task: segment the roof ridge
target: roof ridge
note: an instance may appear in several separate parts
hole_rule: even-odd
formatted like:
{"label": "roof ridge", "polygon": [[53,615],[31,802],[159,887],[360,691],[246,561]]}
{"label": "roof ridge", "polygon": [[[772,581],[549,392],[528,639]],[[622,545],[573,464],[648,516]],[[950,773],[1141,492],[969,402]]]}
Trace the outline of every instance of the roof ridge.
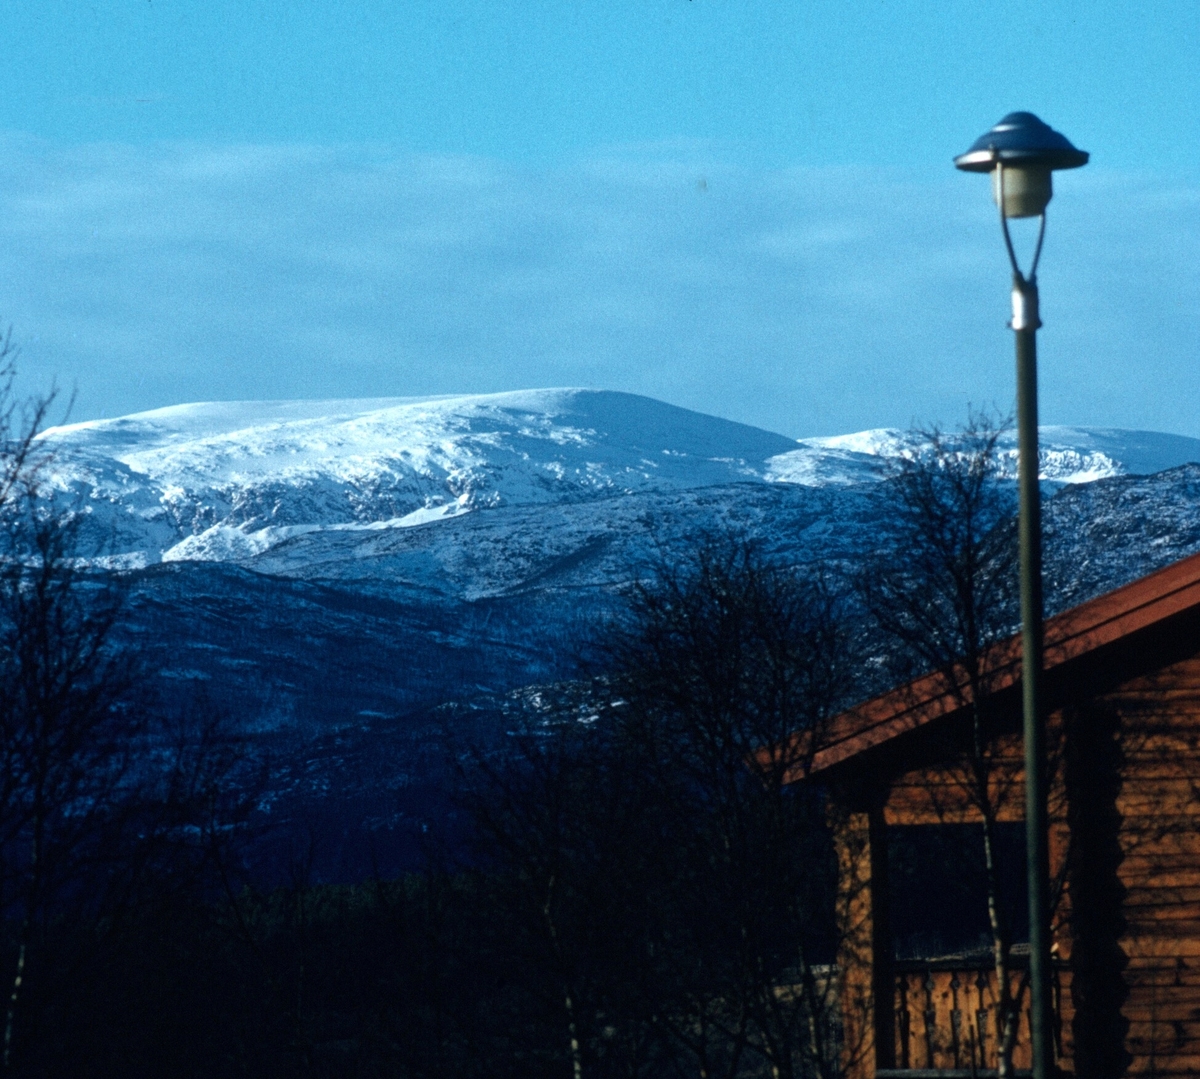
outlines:
{"label": "roof ridge", "polygon": [[[1055,668],[1200,604],[1200,552],[1090,599],[1045,621],[1044,670]],[[970,702],[971,688],[961,667],[956,671],[930,671],[847,709],[828,723],[823,741],[814,751],[811,738],[800,735],[793,738],[794,757],[812,757],[788,770],[787,781],[793,781],[836,764],[956,710]],[[1009,688],[1020,681],[1020,634],[991,645],[982,659],[993,692]],[[773,751],[759,755],[765,760]]]}

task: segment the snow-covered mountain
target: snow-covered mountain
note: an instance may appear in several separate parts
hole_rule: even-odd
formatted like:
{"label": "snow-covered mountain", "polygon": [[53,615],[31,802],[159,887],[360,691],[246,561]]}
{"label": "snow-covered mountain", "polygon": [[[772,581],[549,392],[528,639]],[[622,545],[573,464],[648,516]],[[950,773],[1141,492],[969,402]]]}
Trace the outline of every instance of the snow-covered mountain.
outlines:
{"label": "snow-covered mountain", "polygon": [[44,437],[58,456],[58,481],[65,491],[82,495],[130,564],[196,559],[225,561],[250,557],[294,536],[317,529],[349,531],[421,525],[489,507],[586,501],[642,491],[672,491],[763,477],[771,457],[793,450],[796,443],[779,435],[628,394],[571,390],[549,390],[462,397],[311,402],[242,402],[183,405],[126,417],[52,429]]}
{"label": "snow-covered mountain", "polygon": [[[504,724],[509,693],[573,676],[583,644],[620,606],[620,591],[656,561],[673,557],[703,535],[727,528],[745,532],[784,559],[850,560],[870,543],[879,510],[875,494],[885,455],[914,449],[910,436],[894,429],[797,440],[633,395],[589,390],[545,390],[480,396],[321,402],[198,403],[52,429],[43,436],[62,499],[86,511],[88,555],[124,573],[131,593],[122,629],[167,695],[195,689],[280,750],[271,799],[277,813],[320,804],[346,834],[395,829],[426,812],[437,796],[436,731]],[[1076,428],[1042,429],[1048,603],[1061,608],[1200,549],[1199,439],[1145,432]],[[1015,445],[1004,447],[1015,476]]]}
{"label": "snow-covered mountain", "polygon": [[[299,536],[322,532],[363,533],[426,525],[484,509],[593,503],[636,494],[667,494],[734,483],[784,483],[816,488],[858,485],[878,479],[881,456],[911,448],[905,432],[887,429],[795,441],[770,432],[624,393],[563,389],[456,397],[346,401],[231,402],[182,405],[124,417],[54,428],[43,437],[56,456],[56,480],[66,497],[82,498],[95,523],[94,536],[121,565],[137,568],[166,560],[246,562]],[[1154,472],[1200,458],[1200,440],[1143,432],[1052,427],[1043,429],[1042,477],[1059,484]],[[1015,445],[1010,437],[1005,453],[1015,475]]]}

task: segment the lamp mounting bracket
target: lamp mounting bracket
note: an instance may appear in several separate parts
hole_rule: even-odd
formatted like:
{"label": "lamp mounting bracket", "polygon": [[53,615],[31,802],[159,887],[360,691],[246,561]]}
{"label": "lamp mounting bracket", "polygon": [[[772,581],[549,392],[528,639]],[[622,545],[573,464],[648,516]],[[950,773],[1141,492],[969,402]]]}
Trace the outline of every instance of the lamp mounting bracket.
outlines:
{"label": "lamp mounting bracket", "polygon": [[1005,166],[997,154],[995,167],[997,171],[1000,219],[1004,238],[1014,277],[1014,286],[1031,286],[1036,292],[1036,274],[1042,251],[1046,221],[1045,210],[1039,216],[1039,226],[1036,244],[1028,275],[1022,275],[1011,238],[1007,216],[1004,210],[1005,202],[1004,198]]}

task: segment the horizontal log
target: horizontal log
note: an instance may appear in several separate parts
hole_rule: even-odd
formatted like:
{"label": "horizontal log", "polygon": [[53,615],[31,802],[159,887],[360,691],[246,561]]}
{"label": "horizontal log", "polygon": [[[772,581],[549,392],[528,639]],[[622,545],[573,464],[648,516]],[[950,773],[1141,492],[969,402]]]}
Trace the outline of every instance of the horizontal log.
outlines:
{"label": "horizontal log", "polygon": [[1152,977],[1157,970],[1160,980],[1169,971],[1173,977],[1176,972],[1183,976],[1193,976],[1200,968],[1200,955],[1190,955],[1164,954],[1159,955],[1136,953],[1127,957],[1124,964],[1126,980],[1136,977]]}
{"label": "horizontal log", "polygon": [[1188,713],[1169,717],[1161,717],[1161,721],[1123,730],[1118,739],[1122,760],[1125,765],[1162,758],[1169,752],[1175,753],[1183,760],[1194,760],[1200,756],[1200,740],[1197,736],[1195,725],[1196,715],[1200,713],[1200,705]]}
{"label": "horizontal log", "polygon": [[1122,910],[1128,929],[1168,920],[1174,922],[1185,922],[1190,921],[1200,925],[1200,904],[1177,897],[1168,889],[1164,889],[1142,903],[1134,903],[1126,902]]}
{"label": "horizontal log", "polygon": [[1180,958],[1187,960],[1200,957],[1200,937],[1190,934],[1181,936],[1176,933],[1130,933],[1122,936],[1118,944],[1130,963],[1135,959],[1173,960]]}
{"label": "horizontal log", "polygon": [[1128,925],[1139,924],[1149,918],[1156,920],[1161,917],[1167,917],[1200,920],[1200,904],[1196,901],[1193,888],[1163,884],[1159,886],[1130,888],[1127,893],[1121,911]]}
{"label": "horizontal log", "polygon": [[1126,1039],[1126,1047],[1133,1061],[1127,1071],[1121,1072],[1123,1076],[1143,1075],[1152,1076],[1196,1075],[1200,1073],[1196,1066],[1200,1056],[1200,1048],[1193,1039],[1182,1045],[1178,1045],[1163,1036],[1155,1039]]}
{"label": "horizontal log", "polygon": [[1200,1057],[1193,1046],[1184,1051],[1173,1051],[1165,1045],[1159,1045],[1155,1047],[1136,1045],[1127,1041],[1127,1048],[1133,1058],[1131,1065],[1121,1074],[1126,1077],[1145,1076],[1155,1079],[1177,1076],[1195,1076],[1200,1073]]}
{"label": "horizontal log", "polygon": [[1194,993],[1186,998],[1175,999],[1173,998],[1154,1000],[1147,993],[1144,998],[1132,996],[1123,1004],[1121,1011],[1123,1017],[1132,1023],[1170,1022],[1188,1037],[1200,1040],[1200,1020],[1197,1016],[1198,1002]]}
{"label": "horizontal log", "polygon": [[1142,832],[1133,832],[1119,836],[1123,857],[1117,871],[1122,878],[1129,878],[1130,870],[1135,868],[1140,872],[1150,871],[1156,873],[1174,870],[1186,872],[1192,867],[1200,864],[1200,837],[1181,831],[1153,832],[1148,829]]}
{"label": "horizontal log", "polygon": [[1195,871],[1189,878],[1179,875],[1171,879],[1169,884],[1164,882],[1160,877],[1148,878],[1140,882],[1135,881],[1125,882],[1125,908],[1146,903],[1153,903],[1164,893],[1169,893],[1174,899],[1200,903],[1200,882]]}
{"label": "horizontal log", "polygon": [[1173,920],[1169,922],[1158,919],[1140,921],[1129,925],[1120,940],[1122,948],[1129,954],[1144,949],[1152,943],[1165,939],[1177,942],[1178,950],[1176,954],[1183,956],[1200,953],[1191,951],[1191,946],[1200,949],[1200,920]]}
{"label": "horizontal log", "polygon": [[[1193,970],[1180,972],[1163,957],[1142,955],[1131,957],[1123,966],[1121,976],[1131,999],[1135,994],[1160,993],[1168,990],[1184,994],[1195,994],[1197,983]],[[1178,980],[1180,984],[1176,984],[1176,974],[1181,974]]]}
{"label": "horizontal log", "polygon": [[[1118,805],[1133,803],[1139,797],[1148,797],[1160,792],[1164,795],[1181,799],[1181,805],[1186,805],[1185,800],[1193,796],[1200,782],[1200,762],[1182,761],[1176,758],[1141,762],[1126,768],[1122,777],[1123,785],[1117,800]],[[1194,762],[1197,768],[1192,768]]]}

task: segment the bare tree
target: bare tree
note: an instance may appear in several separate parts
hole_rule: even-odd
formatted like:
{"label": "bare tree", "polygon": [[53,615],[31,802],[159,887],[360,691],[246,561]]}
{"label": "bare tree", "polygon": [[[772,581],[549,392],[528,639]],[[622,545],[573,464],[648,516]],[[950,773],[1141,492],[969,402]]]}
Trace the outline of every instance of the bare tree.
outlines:
{"label": "bare tree", "polygon": [[[687,562],[662,565],[652,582],[634,593],[632,631],[616,640],[616,659],[626,708],[620,721],[623,737],[639,745],[661,789],[673,791],[667,810],[678,815],[681,853],[705,881],[702,896],[690,896],[698,946],[720,991],[692,997],[693,1010],[675,1031],[702,1060],[704,1031],[713,1045],[728,1044],[761,1061],[775,1077],[832,1073],[838,1053],[831,1040],[834,986],[813,952],[833,948],[832,856],[819,799],[806,787],[789,787],[826,725],[850,693],[854,676],[840,598],[818,570],[769,560],[753,543],[734,535],[708,539]],[[735,1054],[729,1061],[732,1076],[740,1065]],[[813,735],[806,741],[793,738],[798,730]]]}
{"label": "bare tree", "polygon": [[120,714],[119,704],[132,679],[128,656],[109,646],[119,597],[109,584],[89,576],[77,557],[78,516],[55,506],[46,486],[51,457],[38,437],[55,395],[20,401],[14,396],[15,353],[6,335],[0,365],[0,910],[18,925],[4,1028],[3,1065],[10,1067],[16,1022],[37,922],[51,910],[55,899],[78,891],[82,865],[96,858],[106,830],[116,826],[115,807],[127,778],[132,731],[129,718]]}
{"label": "bare tree", "polygon": [[970,734],[966,747],[956,746],[951,756],[958,787],[979,816],[986,883],[986,902],[999,1015],[998,1069],[1001,1076],[1010,1075],[1026,982],[1012,986],[1014,915],[1003,884],[998,827],[1002,805],[1011,800],[1015,775],[996,740],[998,718],[994,696],[1002,666],[996,662],[996,646],[1012,634],[1016,625],[1017,546],[1013,501],[1009,487],[1002,483],[1001,440],[1007,425],[983,412],[971,412],[965,425],[950,433],[938,427],[914,430],[909,449],[890,457],[888,478],[881,487],[881,536],[877,551],[857,577],[858,592],[873,623],[891,643],[894,674],[934,673],[968,718]]}
{"label": "bare tree", "polygon": [[483,761],[484,782],[472,807],[482,841],[480,853],[510,946],[521,943],[511,967],[542,971],[529,979],[543,993],[543,1011],[572,1075],[702,1075],[709,1079],[832,1074],[837,1058],[833,1032],[833,853],[817,793],[785,784],[796,762],[783,746],[796,729],[818,729],[846,697],[850,672],[836,598],[817,576],[772,563],[750,543],[732,536],[707,541],[690,558],[663,565],[631,597],[630,618],[610,636],[607,673],[542,724],[525,732],[510,759]]}

